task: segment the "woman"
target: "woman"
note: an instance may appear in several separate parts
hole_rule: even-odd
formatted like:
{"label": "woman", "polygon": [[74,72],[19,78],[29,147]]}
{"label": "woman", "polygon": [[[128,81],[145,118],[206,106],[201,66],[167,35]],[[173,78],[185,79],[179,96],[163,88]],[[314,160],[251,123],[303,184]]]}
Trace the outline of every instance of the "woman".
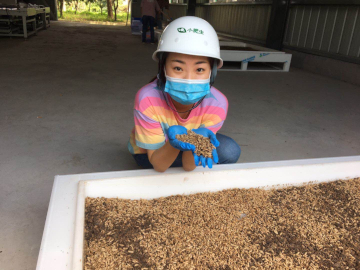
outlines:
{"label": "woman", "polygon": [[[241,153],[239,145],[232,139],[224,135],[216,134],[222,126],[227,114],[228,106],[227,98],[218,90],[212,86],[218,70],[224,64],[220,56],[220,49],[217,34],[211,25],[201,18],[186,16],[173,21],[164,31],[159,42],[158,48],[153,55],[153,59],[159,62],[157,78],[139,90],[135,99],[134,113],[135,127],[132,132],[128,146],[129,150],[138,164],[144,168],[153,168],[157,171],[163,172],[170,167],[182,167],[187,171],[194,170],[198,164],[211,168],[213,163],[223,164],[228,163],[236,163]],[[197,133],[209,138],[216,148],[213,152],[213,159],[198,156],[194,153],[195,145],[178,141],[175,135],[186,134],[190,129]]]}

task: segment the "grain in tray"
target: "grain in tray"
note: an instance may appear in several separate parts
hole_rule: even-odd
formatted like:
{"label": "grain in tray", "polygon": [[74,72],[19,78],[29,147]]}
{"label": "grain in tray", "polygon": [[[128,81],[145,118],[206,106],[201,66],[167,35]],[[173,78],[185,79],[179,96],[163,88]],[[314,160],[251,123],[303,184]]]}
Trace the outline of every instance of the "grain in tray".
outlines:
{"label": "grain in tray", "polygon": [[85,245],[85,269],[251,269],[360,269],[360,178],[351,180],[267,190],[261,189],[231,189],[213,193],[202,193],[185,196],[173,196],[151,200],[134,200],[95,198],[86,198]]}

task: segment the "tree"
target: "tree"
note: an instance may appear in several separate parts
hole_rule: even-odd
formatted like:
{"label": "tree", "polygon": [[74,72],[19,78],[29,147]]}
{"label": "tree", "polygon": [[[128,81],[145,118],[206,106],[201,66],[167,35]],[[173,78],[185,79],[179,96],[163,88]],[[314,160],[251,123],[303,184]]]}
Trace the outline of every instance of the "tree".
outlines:
{"label": "tree", "polygon": [[119,0],[113,0],[113,5],[115,16],[115,22],[117,19],[117,9],[119,5]]}
{"label": "tree", "polygon": [[110,0],[106,0],[107,2],[107,6],[108,18],[113,19],[113,14],[112,5],[112,1]]}
{"label": "tree", "polygon": [[77,14],[78,7],[79,1],[80,0],[73,0],[75,8],[75,14]]}
{"label": "tree", "polygon": [[59,0],[58,3],[59,3],[60,17],[61,18],[63,18],[63,12],[64,4],[64,0]]}
{"label": "tree", "polygon": [[96,3],[98,7],[99,7],[101,11],[101,16],[102,14],[103,8],[105,7],[107,3],[106,0],[97,0]]}
{"label": "tree", "polygon": [[75,14],[77,14],[77,12],[79,5],[79,0],[64,0],[62,1],[66,1],[67,5],[68,5],[75,8]]}
{"label": "tree", "polygon": [[121,6],[123,2],[123,0],[112,0],[113,2],[113,7],[115,15],[115,22],[117,19],[117,11],[120,3]]}
{"label": "tree", "polygon": [[89,13],[91,9],[91,4],[95,2],[95,0],[86,0],[86,2],[88,6],[89,10],[88,9]]}

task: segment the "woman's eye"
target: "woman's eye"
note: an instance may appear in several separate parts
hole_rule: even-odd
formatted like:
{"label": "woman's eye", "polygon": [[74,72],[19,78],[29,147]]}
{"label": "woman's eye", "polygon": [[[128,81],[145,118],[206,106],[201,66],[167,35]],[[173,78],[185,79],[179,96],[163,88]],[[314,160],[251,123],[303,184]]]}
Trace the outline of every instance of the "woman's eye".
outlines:
{"label": "woman's eye", "polygon": [[206,71],[202,68],[199,68],[198,67],[197,72],[203,72]]}
{"label": "woman's eye", "polygon": [[179,67],[175,67],[174,70],[179,71],[183,70]]}

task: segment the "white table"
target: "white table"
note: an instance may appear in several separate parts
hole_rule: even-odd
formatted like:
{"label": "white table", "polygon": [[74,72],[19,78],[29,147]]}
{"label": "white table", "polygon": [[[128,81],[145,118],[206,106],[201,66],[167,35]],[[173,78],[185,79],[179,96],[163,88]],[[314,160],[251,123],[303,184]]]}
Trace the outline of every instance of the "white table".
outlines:
{"label": "white table", "polygon": [[[0,33],[0,36],[21,37],[27,38],[31,35],[36,34],[39,29],[45,29],[50,26],[50,7],[41,7],[37,8],[26,8],[14,9],[6,8],[8,9],[0,8],[0,20],[5,21],[10,23],[18,21],[20,17],[22,21],[23,34],[16,33],[19,28],[11,29],[9,33]],[[42,24],[40,27],[37,26],[36,15],[39,15],[40,13]],[[31,23],[33,29],[29,32],[27,29],[27,24]]]}
{"label": "white table", "polygon": [[[360,156],[269,162],[236,164],[228,165],[215,165],[212,170],[199,168],[192,172],[185,172],[180,168],[173,168],[163,173],[158,173],[153,170],[142,170],[56,176],[54,182],[37,265],[37,270],[51,270],[82,269],[82,254],[80,248],[82,242],[81,227],[75,225],[84,213],[77,214],[77,208],[82,205],[84,197],[96,195],[99,189],[101,196],[117,196],[137,199],[138,197],[147,198],[161,196],[167,196],[171,194],[187,194],[196,192],[220,190],[233,187],[236,181],[236,187],[250,188],[269,185],[286,184],[294,185],[315,180],[320,182],[341,179],[360,177]],[[88,186],[90,190],[83,192],[81,188],[79,194],[78,185],[80,181],[80,187]],[[105,190],[102,185],[109,185],[114,188]],[[81,231],[77,236],[75,231]],[[234,175],[239,176],[234,179]]]}

